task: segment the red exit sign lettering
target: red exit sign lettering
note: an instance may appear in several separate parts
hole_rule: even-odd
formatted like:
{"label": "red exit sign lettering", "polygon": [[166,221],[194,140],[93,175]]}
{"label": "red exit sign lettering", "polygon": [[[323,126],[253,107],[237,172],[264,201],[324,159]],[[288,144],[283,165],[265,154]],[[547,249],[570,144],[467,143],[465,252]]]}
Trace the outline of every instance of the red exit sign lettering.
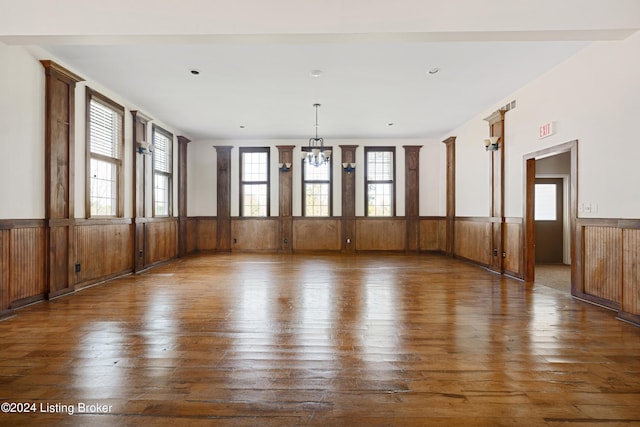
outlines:
{"label": "red exit sign lettering", "polygon": [[542,139],[547,137],[555,133],[555,129],[554,122],[549,122],[545,124],[544,124],[539,127],[539,139]]}

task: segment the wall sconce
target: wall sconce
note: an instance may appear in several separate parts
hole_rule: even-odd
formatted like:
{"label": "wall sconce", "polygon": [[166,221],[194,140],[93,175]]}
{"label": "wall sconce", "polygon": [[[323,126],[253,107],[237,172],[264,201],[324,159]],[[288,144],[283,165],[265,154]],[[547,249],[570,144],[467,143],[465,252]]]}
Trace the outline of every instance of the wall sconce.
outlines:
{"label": "wall sconce", "polygon": [[145,155],[149,155],[152,153],[153,149],[153,145],[151,143],[144,141],[142,141],[137,143],[137,152],[140,154]]}
{"label": "wall sconce", "polygon": [[351,172],[355,170],[356,165],[355,161],[354,163],[342,163],[343,169],[346,172],[350,174]]}
{"label": "wall sconce", "polygon": [[292,163],[278,163],[278,167],[281,172],[289,172],[291,169]]}
{"label": "wall sconce", "polygon": [[497,151],[499,148],[498,140],[499,142],[499,137],[498,137],[493,136],[485,139],[484,138],[484,142],[486,151]]}

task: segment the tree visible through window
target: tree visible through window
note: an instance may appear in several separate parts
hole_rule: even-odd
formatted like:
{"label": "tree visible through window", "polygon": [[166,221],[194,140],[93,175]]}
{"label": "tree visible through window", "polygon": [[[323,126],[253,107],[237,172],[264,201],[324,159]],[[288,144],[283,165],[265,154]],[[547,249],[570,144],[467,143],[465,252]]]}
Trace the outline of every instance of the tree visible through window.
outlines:
{"label": "tree visible through window", "polygon": [[263,147],[259,148],[251,147],[249,148],[240,148],[240,215],[247,217],[261,217],[269,215],[269,147]]}
{"label": "tree visible through window", "polygon": [[87,144],[88,148],[87,183],[87,204],[88,216],[92,217],[101,216],[123,216],[123,209],[121,200],[122,186],[122,170],[123,124],[124,108],[87,87]]}
{"label": "tree visible through window", "polygon": [[394,162],[395,148],[391,147],[367,147],[365,150],[366,163],[365,167],[366,185],[366,216],[395,216],[395,205],[394,201],[395,195],[395,175]]}
{"label": "tree visible through window", "polygon": [[332,184],[331,174],[332,170],[332,160],[319,166],[310,165],[307,161],[302,160],[302,174],[303,184],[302,188],[303,206],[303,215],[316,217],[331,216]]}
{"label": "tree visible through window", "polygon": [[172,192],[172,158],[173,136],[172,134],[157,126],[153,126],[153,164],[154,174],[153,178],[154,186],[153,212],[154,216],[171,216],[172,200],[171,196]]}

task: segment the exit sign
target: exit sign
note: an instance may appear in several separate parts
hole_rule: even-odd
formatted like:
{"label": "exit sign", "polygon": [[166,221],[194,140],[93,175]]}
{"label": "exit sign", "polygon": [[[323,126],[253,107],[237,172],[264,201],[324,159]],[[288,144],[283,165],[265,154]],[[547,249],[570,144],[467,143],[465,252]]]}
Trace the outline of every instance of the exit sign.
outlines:
{"label": "exit sign", "polygon": [[544,124],[539,127],[539,139],[542,139],[552,135],[555,133],[555,123],[553,122],[549,122]]}

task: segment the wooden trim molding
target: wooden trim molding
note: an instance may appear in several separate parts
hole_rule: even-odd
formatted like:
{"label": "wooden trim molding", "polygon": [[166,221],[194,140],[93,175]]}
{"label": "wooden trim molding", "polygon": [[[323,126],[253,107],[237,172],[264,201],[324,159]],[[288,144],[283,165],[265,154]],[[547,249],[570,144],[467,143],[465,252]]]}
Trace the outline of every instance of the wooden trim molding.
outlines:
{"label": "wooden trim molding", "polygon": [[50,298],[73,291],[73,274],[74,264],[70,255],[75,252],[75,245],[70,225],[64,224],[54,225],[51,220],[68,220],[74,217],[74,181],[75,89],[76,83],[84,79],[52,61],[46,60],[41,61],[45,71],[45,217],[47,221],[46,230],[45,270],[46,286],[45,292]]}
{"label": "wooden trim molding", "polygon": [[231,251],[231,223],[230,219],[231,215],[231,154],[232,146],[214,146],[217,154],[217,223],[216,240],[217,238],[216,249],[219,251]]}
{"label": "wooden trim molding", "polygon": [[178,219],[179,223],[178,230],[178,257],[186,256],[187,250],[187,171],[188,166],[187,159],[187,151],[190,140],[184,136],[177,136],[178,146],[178,193],[177,197],[178,201]]}
{"label": "wooden trim molding", "polygon": [[[347,172],[341,166],[342,174],[342,213],[342,224],[341,241],[342,251],[346,253],[351,253],[355,252],[356,244],[355,212],[356,196],[356,189],[355,185],[356,181],[356,175],[358,168],[363,166],[357,164],[354,170]],[[340,145],[341,151],[341,159],[340,166],[344,163],[356,163],[356,151],[359,145]]]}
{"label": "wooden trim molding", "polygon": [[456,136],[452,136],[442,141],[446,146],[446,234],[445,253],[450,256],[453,257],[455,253],[455,221],[456,209],[455,205],[456,193],[456,183],[455,179],[456,171],[456,167],[455,146]]}

